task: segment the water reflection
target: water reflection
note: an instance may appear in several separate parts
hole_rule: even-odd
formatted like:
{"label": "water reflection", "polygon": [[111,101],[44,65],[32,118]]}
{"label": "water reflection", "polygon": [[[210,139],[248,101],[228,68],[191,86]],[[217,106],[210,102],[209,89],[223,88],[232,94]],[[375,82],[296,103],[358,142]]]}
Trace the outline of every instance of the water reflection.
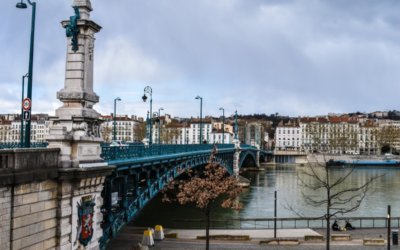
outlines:
{"label": "water reflection", "polygon": [[[294,213],[287,209],[287,205],[293,206],[295,210],[299,211],[306,216],[313,217],[323,215],[325,208],[317,208],[307,205],[301,194],[304,189],[300,184],[298,174],[308,182],[314,181],[308,177],[301,174],[302,170],[306,167],[281,165],[274,167],[266,167],[265,171],[244,173],[243,176],[251,180],[251,187],[241,195],[240,200],[245,206],[240,212],[219,208],[212,214],[213,219],[224,220],[230,221],[229,226],[238,226],[238,222],[230,220],[232,219],[247,218],[260,218],[273,217],[274,211],[274,191],[278,191],[278,203],[277,205],[278,217],[297,217]],[[386,216],[387,205],[392,205],[392,216],[400,216],[400,200],[398,199],[400,190],[400,169],[356,169],[350,176],[347,182],[342,184],[342,188],[360,185],[373,176],[385,174],[373,183],[372,183],[363,202],[358,210],[347,215],[352,216]],[[167,227],[189,227],[194,226],[189,223],[177,223],[176,220],[193,219],[203,220],[204,216],[199,209],[190,206],[182,206],[178,204],[162,203],[160,194],[147,205],[136,219],[131,223],[141,226],[153,226],[157,224],[161,224]],[[343,174],[343,170],[330,170],[331,178],[337,178]],[[323,189],[321,192],[313,193],[316,197],[324,195]]]}

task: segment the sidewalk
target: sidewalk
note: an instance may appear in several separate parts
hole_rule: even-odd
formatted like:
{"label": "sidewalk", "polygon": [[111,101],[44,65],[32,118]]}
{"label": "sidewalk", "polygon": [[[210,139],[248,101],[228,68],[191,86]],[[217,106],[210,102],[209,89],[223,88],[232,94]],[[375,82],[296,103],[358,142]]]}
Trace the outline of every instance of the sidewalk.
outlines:
{"label": "sidewalk", "polygon": [[[325,241],[320,241],[308,242],[304,241],[304,235],[321,235],[325,237],[325,229],[319,229],[315,230],[311,229],[281,229],[277,230],[277,234],[278,238],[299,239],[299,245],[272,245],[260,244],[260,241],[273,238],[274,231],[270,229],[260,230],[214,230],[210,230],[210,235],[216,235],[249,236],[250,240],[245,241],[223,240],[210,240],[211,249],[222,249],[231,250],[236,249],[240,250],[249,249],[282,249],[310,250],[325,249]],[[205,244],[205,240],[197,240],[197,236],[205,236],[205,230],[175,229],[165,229],[164,234],[176,234],[177,238],[171,238],[156,242],[155,246],[150,249],[204,249]],[[349,249],[355,250],[362,249],[387,249],[387,245],[381,246],[363,246],[363,239],[368,238],[382,238],[386,240],[386,229],[357,229],[352,231],[340,232],[351,235],[351,241],[335,241],[331,242],[332,249],[336,249],[340,250]],[[144,229],[127,226],[119,233],[116,239],[112,240],[108,245],[107,249],[114,250],[131,250],[137,243],[141,242]],[[394,250],[400,249],[400,246],[390,246]]]}

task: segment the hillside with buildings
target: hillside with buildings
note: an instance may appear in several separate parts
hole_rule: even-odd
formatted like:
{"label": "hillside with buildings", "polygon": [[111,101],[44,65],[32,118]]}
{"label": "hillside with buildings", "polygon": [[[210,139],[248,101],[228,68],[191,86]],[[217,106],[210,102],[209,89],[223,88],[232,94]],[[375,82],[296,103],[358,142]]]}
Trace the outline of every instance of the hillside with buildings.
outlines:
{"label": "hillside with buildings", "polygon": [[[281,116],[277,113],[269,115],[262,114],[244,115],[238,115],[237,122],[237,137],[243,143],[270,150],[274,149],[307,152],[324,152],[334,154],[379,154],[388,152],[395,153],[400,152],[400,112],[396,111],[378,112],[368,113],[331,114],[311,117],[297,117]],[[103,140],[109,143],[115,140],[127,143],[141,143],[144,138],[148,138],[151,130],[153,143],[168,144],[231,143],[235,137],[235,116],[225,118],[208,116],[202,119],[173,117],[167,114],[152,119],[150,128],[150,121],[133,115],[118,115],[115,119],[115,136],[114,132],[114,118],[111,114],[101,116],[102,123],[99,128]],[[2,114],[0,118],[0,142],[11,143],[16,143],[20,142],[21,126],[20,114]],[[32,131],[31,138],[32,142],[45,142],[53,119],[46,114],[37,114],[32,116]],[[202,136],[200,142],[200,127]]]}

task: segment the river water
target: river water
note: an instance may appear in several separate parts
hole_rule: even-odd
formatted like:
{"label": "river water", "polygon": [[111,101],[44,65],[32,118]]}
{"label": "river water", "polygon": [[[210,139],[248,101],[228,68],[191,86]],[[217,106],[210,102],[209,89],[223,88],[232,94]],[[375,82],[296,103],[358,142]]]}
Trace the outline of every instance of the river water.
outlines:
{"label": "river water", "polygon": [[[216,209],[212,215],[212,219],[223,220],[227,220],[243,218],[270,218],[274,216],[274,193],[276,189],[278,195],[277,204],[277,217],[299,217],[291,210],[287,207],[292,207],[294,211],[308,217],[322,216],[326,207],[313,207],[307,204],[301,192],[312,194],[315,198],[323,197],[324,193],[318,192],[311,193],[301,185],[300,177],[305,183],[313,183],[313,179],[303,174],[304,166],[289,165],[291,166],[281,165],[274,167],[265,167],[265,171],[253,172],[246,172],[241,175],[251,180],[251,186],[242,193],[240,200],[244,205],[242,210],[236,211],[220,208]],[[362,184],[369,178],[374,176],[383,175],[372,183],[359,209],[344,216],[375,217],[385,217],[387,213],[387,205],[391,205],[392,209],[392,216],[396,217],[400,215],[400,169],[375,169],[368,168],[364,169],[355,169],[348,179],[340,188],[346,188]],[[183,206],[176,203],[168,203],[162,202],[162,195],[160,194],[150,201],[137,217],[131,223],[136,226],[153,226],[157,224],[161,224],[165,227],[191,227],[190,222],[185,224],[182,220],[200,220],[204,219],[204,215],[196,208],[189,206]],[[330,170],[330,174],[333,179],[337,178],[344,174],[344,170]]]}

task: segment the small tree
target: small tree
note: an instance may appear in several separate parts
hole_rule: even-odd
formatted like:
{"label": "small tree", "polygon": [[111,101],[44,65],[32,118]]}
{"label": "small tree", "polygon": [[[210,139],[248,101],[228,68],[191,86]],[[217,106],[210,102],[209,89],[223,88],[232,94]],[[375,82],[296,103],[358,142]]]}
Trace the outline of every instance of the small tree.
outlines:
{"label": "small tree", "polygon": [[146,136],[146,124],[143,122],[139,122],[135,124],[133,130],[135,141],[142,141]]}
{"label": "small tree", "polygon": [[381,127],[379,131],[378,129],[377,136],[377,140],[381,150],[384,146],[389,147],[390,151],[392,154],[392,150],[400,140],[400,128],[390,125],[388,126]]}
{"label": "small tree", "polygon": [[[354,171],[354,167],[345,168],[339,177],[332,177],[330,174],[330,170],[325,163],[323,164],[318,163],[314,164],[309,163],[307,167],[297,176],[303,188],[302,195],[306,203],[311,206],[321,208],[325,207],[325,213],[320,217],[326,219],[326,249],[330,250],[330,232],[331,228],[330,224],[330,220],[339,214],[342,215],[355,211],[359,208],[371,184],[383,175],[378,175],[368,178],[360,185],[356,186],[351,184],[349,178]],[[304,217],[290,205],[287,207],[299,216]]]}
{"label": "small tree", "polygon": [[206,249],[209,250],[209,234],[211,213],[216,207],[221,206],[225,208],[240,209],[243,205],[236,200],[242,191],[241,187],[237,185],[237,179],[233,176],[229,176],[225,168],[213,162],[214,156],[216,152],[215,146],[210,158],[209,162],[205,167],[203,171],[194,176],[191,171],[187,171],[188,179],[173,181],[164,189],[164,196],[163,201],[167,202],[176,201],[182,205],[187,204],[193,204],[204,213],[206,220]]}
{"label": "small tree", "polygon": [[112,129],[112,127],[107,125],[103,127],[101,133],[102,137],[105,142],[111,142],[112,135],[111,137]]}

